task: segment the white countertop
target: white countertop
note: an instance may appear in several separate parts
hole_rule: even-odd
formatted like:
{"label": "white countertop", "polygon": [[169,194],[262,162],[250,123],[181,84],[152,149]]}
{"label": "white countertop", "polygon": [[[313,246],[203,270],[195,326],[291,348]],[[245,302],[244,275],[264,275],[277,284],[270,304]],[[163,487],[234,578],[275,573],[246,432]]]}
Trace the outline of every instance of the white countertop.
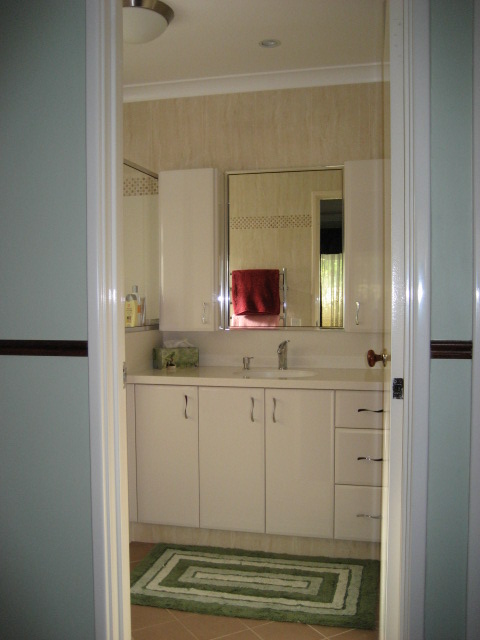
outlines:
{"label": "white countertop", "polygon": [[159,370],[151,369],[127,375],[127,384],[191,385],[196,386],[241,387],[295,388],[300,389],[345,389],[368,390],[383,390],[385,370],[379,368],[371,369],[313,369],[309,370],[292,368],[286,371],[285,376],[294,376],[297,372],[300,377],[288,377],[282,378],[282,372],[270,369],[256,368],[247,371],[239,368],[225,366],[221,367],[210,366],[194,368],[180,368],[173,370],[163,369]]}

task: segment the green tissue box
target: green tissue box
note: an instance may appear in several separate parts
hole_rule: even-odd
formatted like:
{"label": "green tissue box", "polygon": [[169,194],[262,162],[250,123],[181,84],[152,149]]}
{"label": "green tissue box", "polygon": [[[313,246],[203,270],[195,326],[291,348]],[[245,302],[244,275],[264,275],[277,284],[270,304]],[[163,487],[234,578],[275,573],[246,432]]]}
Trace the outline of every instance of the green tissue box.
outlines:
{"label": "green tissue box", "polygon": [[173,365],[179,368],[198,367],[199,359],[199,352],[197,347],[187,347],[169,348],[162,347],[153,349],[153,369],[163,369]]}

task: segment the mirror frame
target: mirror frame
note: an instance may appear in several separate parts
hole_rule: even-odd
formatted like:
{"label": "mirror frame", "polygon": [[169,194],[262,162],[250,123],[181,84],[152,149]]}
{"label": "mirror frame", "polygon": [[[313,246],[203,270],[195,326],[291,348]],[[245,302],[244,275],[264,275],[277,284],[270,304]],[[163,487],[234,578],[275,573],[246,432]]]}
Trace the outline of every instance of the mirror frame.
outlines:
{"label": "mirror frame", "polygon": [[[220,296],[222,302],[221,307],[221,323],[226,331],[231,330],[235,331],[240,330],[269,330],[308,331],[313,330],[318,331],[322,330],[333,331],[344,331],[344,327],[320,327],[311,325],[307,326],[250,327],[231,327],[229,323],[230,297],[230,284],[229,280],[230,266],[230,227],[229,223],[230,217],[230,208],[229,177],[233,175],[305,172],[309,171],[344,170],[344,164],[338,164],[336,165],[327,165],[300,167],[294,167],[236,170],[230,170],[225,172],[224,239],[223,248],[224,252],[223,267],[223,273],[221,276],[221,286],[223,290]],[[342,180],[342,189],[341,196],[344,202],[344,186]],[[343,228],[343,236],[345,239],[345,228]],[[345,270],[344,272],[344,291],[345,289]],[[335,192],[338,198],[338,192]]]}

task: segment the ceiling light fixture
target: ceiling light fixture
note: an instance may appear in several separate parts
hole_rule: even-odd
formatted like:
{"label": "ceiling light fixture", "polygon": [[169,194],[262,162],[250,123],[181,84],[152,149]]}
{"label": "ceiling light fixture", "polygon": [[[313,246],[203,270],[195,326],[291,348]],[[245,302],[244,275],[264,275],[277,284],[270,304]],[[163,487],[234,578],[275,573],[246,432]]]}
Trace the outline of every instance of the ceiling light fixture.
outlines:
{"label": "ceiling light fixture", "polygon": [[259,42],[259,45],[264,48],[274,48],[280,46],[281,42],[277,39],[269,38],[271,39],[265,39]]}
{"label": "ceiling light fixture", "polygon": [[159,0],[123,0],[123,37],[125,42],[130,43],[146,43],[160,36],[174,17],[174,12],[169,6]]}

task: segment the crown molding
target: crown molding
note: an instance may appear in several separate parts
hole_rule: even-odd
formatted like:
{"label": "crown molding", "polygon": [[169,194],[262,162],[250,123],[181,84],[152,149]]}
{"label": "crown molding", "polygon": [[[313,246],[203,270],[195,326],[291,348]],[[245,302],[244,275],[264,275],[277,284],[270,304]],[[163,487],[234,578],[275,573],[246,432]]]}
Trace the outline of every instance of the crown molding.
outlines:
{"label": "crown molding", "polygon": [[238,93],[269,90],[292,89],[310,87],[378,82],[388,78],[388,66],[380,63],[308,69],[239,75],[165,82],[129,85],[124,85],[123,92],[123,102],[132,102],[222,94]]}

